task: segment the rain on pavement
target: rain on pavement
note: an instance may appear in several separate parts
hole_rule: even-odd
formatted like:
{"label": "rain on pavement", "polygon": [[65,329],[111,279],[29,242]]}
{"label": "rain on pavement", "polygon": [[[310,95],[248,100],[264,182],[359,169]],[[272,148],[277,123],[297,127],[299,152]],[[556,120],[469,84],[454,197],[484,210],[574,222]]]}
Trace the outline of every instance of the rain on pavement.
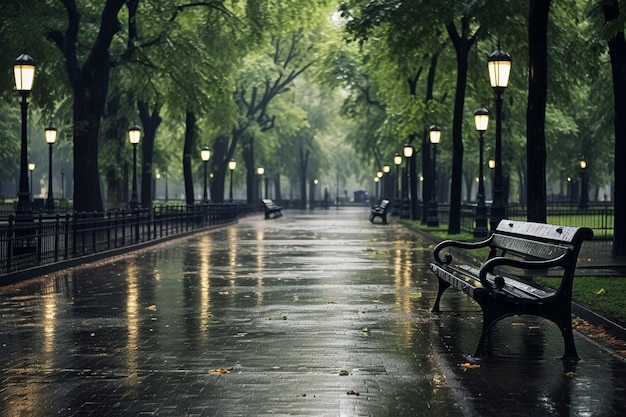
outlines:
{"label": "rain on pavement", "polygon": [[258,215],[242,219],[237,224],[160,245],[100,263],[85,266],[0,289],[0,416],[255,416],[280,415],[339,416],[623,416],[626,409],[626,363],[576,333],[576,344],[582,360],[574,364],[561,361],[562,340],[557,327],[538,318],[517,317],[501,321],[487,342],[488,356],[479,360],[469,357],[478,339],[481,320],[479,308],[458,291],[447,291],[440,316],[430,313],[437,282],[427,268],[432,258],[432,243],[392,222],[387,226],[369,224],[367,207],[310,211],[287,210],[280,219],[264,220]]}

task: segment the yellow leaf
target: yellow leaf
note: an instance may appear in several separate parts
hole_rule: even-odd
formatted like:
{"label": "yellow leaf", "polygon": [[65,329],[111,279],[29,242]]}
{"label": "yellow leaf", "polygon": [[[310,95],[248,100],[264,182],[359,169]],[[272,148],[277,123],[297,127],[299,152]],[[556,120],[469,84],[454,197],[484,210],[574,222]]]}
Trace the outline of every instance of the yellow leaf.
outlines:
{"label": "yellow leaf", "polygon": [[459,365],[461,366],[460,367],[468,369],[475,369],[480,368],[480,366],[479,364],[463,363]]}

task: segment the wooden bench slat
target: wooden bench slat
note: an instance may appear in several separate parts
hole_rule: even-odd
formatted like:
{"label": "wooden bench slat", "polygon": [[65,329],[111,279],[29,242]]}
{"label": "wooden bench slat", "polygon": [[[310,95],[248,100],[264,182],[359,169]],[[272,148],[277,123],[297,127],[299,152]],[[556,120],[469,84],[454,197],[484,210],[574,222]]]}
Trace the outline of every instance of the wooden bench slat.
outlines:
{"label": "wooden bench slat", "polygon": [[564,246],[535,241],[524,238],[509,236],[494,235],[492,245],[505,250],[509,250],[519,254],[527,255],[538,258],[545,259],[551,259],[556,258],[568,252],[572,248],[569,246]]}

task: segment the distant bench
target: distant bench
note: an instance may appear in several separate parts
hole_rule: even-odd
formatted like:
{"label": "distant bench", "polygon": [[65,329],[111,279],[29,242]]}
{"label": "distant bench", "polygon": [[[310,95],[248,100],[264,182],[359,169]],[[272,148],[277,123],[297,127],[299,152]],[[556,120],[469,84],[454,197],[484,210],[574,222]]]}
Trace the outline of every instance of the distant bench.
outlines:
{"label": "distant bench", "polygon": [[265,211],[265,219],[275,218],[283,216],[281,212],[282,208],[274,203],[273,200],[269,199],[262,199],[261,201]]}
{"label": "distant bench", "polygon": [[[550,320],[558,326],[563,336],[565,347],[564,359],[578,359],[573,337],[571,318],[571,302],[573,281],[579,250],[584,240],[591,240],[594,232],[590,229],[508,220],[504,219],[500,222],[495,232],[486,240],[474,243],[461,242],[449,240],[439,243],[434,250],[435,262],[429,267],[439,279],[439,288],[432,312],[440,312],[440,300],[445,290],[450,287],[463,291],[481,306],[483,319],[482,331],[474,356],[480,356],[483,352],[483,346],[489,331],[501,319],[515,315],[536,315]],[[553,268],[562,269],[560,287],[555,291],[548,291],[531,285],[519,277],[527,270],[541,270],[534,275],[544,275]],[[489,247],[489,255],[480,267],[453,263],[453,258],[449,251],[450,247],[468,250]],[[442,258],[444,248],[448,253]]]}
{"label": "distant bench", "polygon": [[377,217],[381,218],[383,224],[387,224],[387,212],[390,205],[390,200],[384,200],[378,205],[374,206],[371,210],[369,219],[371,223],[374,223],[374,219]]}

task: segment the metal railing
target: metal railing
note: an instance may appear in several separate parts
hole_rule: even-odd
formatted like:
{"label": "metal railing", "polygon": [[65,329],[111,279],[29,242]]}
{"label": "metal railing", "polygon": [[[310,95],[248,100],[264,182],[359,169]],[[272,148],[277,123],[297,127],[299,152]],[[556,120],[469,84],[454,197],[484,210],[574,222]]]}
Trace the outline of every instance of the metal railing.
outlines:
{"label": "metal railing", "polygon": [[[562,204],[564,205],[551,205],[547,207],[547,223],[556,224],[565,226],[586,227],[593,229],[594,233],[594,239],[605,240],[612,239],[613,235],[614,219],[614,206],[605,204],[591,205],[589,207],[582,209],[578,207]],[[476,205],[472,204],[463,204],[461,211],[461,230],[465,232],[472,233],[475,226]],[[512,204],[506,207],[506,217],[510,219],[527,220],[527,210],[526,206],[518,204]],[[439,205],[439,213],[440,221],[447,224],[449,221],[449,205]]]}
{"label": "metal railing", "polygon": [[190,206],[157,206],[152,209],[112,210],[102,213],[80,213],[48,215],[41,214],[27,221],[11,216],[0,224],[0,285],[1,275],[34,267],[108,251],[157,240],[163,240],[173,236],[234,221],[240,216],[260,209],[243,204],[232,203],[228,204],[205,204]]}

